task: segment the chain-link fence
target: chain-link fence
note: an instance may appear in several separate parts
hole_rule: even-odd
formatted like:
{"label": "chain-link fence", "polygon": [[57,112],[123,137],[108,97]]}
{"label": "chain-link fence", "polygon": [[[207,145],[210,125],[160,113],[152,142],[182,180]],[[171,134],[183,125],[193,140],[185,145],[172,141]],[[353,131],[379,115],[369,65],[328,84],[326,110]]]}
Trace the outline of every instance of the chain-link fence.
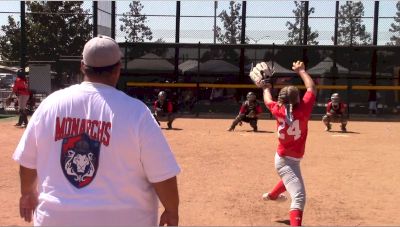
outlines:
{"label": "chain-link fence", "polygon": [[[139,1],[136,5],[131,1],[116,1],[115,6],[115,22],[113,27],[117,41],[122,42],[134,42],[199,43],[222,43],[215,28],[220,28],[223,34],[226,30],[222,16],[224,10],[230,16],[231,10],[230,1],[184,1],[180,2],[172,1]],[[297,2],[298,6],[292,1],[244,1],[235,3],[238,16],[233,22],[245,20],[244,33],[246,37],[245,42],[251,44],[285,44],[293,38],[295,44],[300,42],[301,34],[294,38],[289,36],[290,31],[288,23],[295,24],[299,34],[305,19],[299,16],[305,16],[305,12],[296,15],[295,10],[304,10],[303,3]],[[334,45],[336,1],[310,1],[308,8],[313,11],[308,16],[308,24],[310,31],[319,34],[315,37],[307,37],[322,45]],[[94,26],[94,22],[98,23],[96,30],[100,28],[105,14],[109,17],[110,12],[104,12],[99,5],[98,16],[99,20],[94,21],[93,14],[94,2],[86,1],[78,5],[83,11],[69,10],[62,10],[68,2],[62,4],[57,8],[45,7],[32,9],[26,4],[26,20],[36,22],[42,20],[49,22],[56,17],[61,16],[64,20],[79,13],[89,18],[89,24]],[[380,1],[379,5],[377,25],[377,45],[384,45],[389,43],[392,36],[400,36],[399,32],[390,32],[391,24],[398,25],[395,21],[397,10],[396,5],[398,1]],[[21,8],[19,2],[9,1],[1,1],[0,5],[3,9],[0,13],[0,24],[3,28],[0,32],[0,37],[6,36],[7,27],[11,23],[7,17],[11,17],[16,28],[20,27]],[[365,32],[372,37],[374,30],[374,22],[375,2],[366,0],[363,4],[364,9],[361,18],[361,25],[365,25]],[[40,34],[61,32],[55,29],[47,29],[50,27],[43,27],[35,32]],[[29,56],[33,54],[27,50],[27,60],[32,61],[42,60],[37,56]],[[51,41],[60,49],[68,49],[64,42]],[[27,42],[33,34],[29,33],[30,27],[27,23]],[[338,1],[339,9],[347,2]],[[13,61],[19,61],[19,59],[2,59]],[[237,29],[242,24],[238,23],[236,27],[231,29]],[[147,27],[146,32],[139,30]],[[242,18],[242,13],[246,13],[246,17]],[[372,44],[371,38],[366,44]],[[246,4],[245,12],[242,10]],[[236,31],[236,35],[242,32]],[[54,55],[48,58],[54,59]],[[57,26],[58,30],[63,29]],[[338,27],[342,26],[339,22]]]}
{"label": "chain-link fence", "polygon": [[[149,104],[155,99],[160,89],[170,89],[172,93],[178,93],[179,100],[191,100],[186,96],[194,95],[198,107],[208,108],[212,99],[214,89],[223,89],[223,98],[219,99],[225,101],[218,104],[224,103],[225,107],[218,111],[230,111],[245,99],[247,91],[254,91],[261,100],[262,92],[254,87],[247,76],[252,66],[261,60],[272,61],[275,69],[276,85],[275,96],[281,87],[290,84],[302,85],[302,81],[291,69],[292,61],[298,59],[305,59],[307,63],[307,69],[318,86],[317,102],[319,107],[318,111],[322,112],[326,103],[333,92],[340,93],[344,101],[349,102],[353,113],[360,112],[368,112],[368,103],[372,93],[376,94],[382,109],[387,113],[398,108],[399,102],[399,68],[396,61],[400,56],[399,48],[395,46],[378,47],[368,46],[361,47],[327,46],[248,45],[192,44],[156,44],[152,43],[132,44],[126,43],[122,45],[125,56],[122,61],[124,66],[123,75],[120,80],[119,88]],[[178,53],[178,59],[174,58]],[[182,105],[184,109],[188,106]]]}
{"label": "chain-link fence", "polygon": [[[314,1],[306,2],[280,1],[241,1],[237,2],[223,1],[138,1],[117,1],[112,4],[103,5],[93,1],[77,2],[26,2],[23,8],[20,2],[1,1],[0,26],[1,64],[0,73],[15,74],[18,67],[24,65],[28,74],[31,66],[36,68],[46,64],[50,65],[50,77],[53,90],[76,83],[82,80],[79,70],[83,45],[86,40],[97,34],[111,34],[120,44],[124,54],[123,63],[123,75],[118,87],[145,100],[152,100],[158,88],[138,87],[133,83],[151,83],[156,82],[182,84],[187,87],[171,86],[179,90],[179,94],[190,94],[198,102],[211,99],[213,88],[224,88],[223,96],[234,101],[234,106],[243,99],[246,92],[253,89],[246,75],[254,64],[262,60],[271,60],[280,71],[279,83],[283,85],[287,83],[300,83],[291,77],[290,63],[295,59],[304,59],[312,76],[320,86],[318,102],[323,104],[330,93],[337,91],[353,105],[366,107],[371,91],[365,85],[399,86],[398,57],[399,50],[395,38],[400,36],[399,30],[391,31],[392,25],[399,26],[399,22],[395,22],[398,1],[380,1],[377,9],[377,3],[373,1],[362,2],[364,8],[363,12],[353,17],[350,23],[355,28],[358,22],[367,37],[364,46],[360,46],[357,28],[346,33],[335,33],[346,28],[348,21],[341,17],[336,17],[336,6],[340,11],[347,1]],[[392,109],[398,105],[399,94],[394,86],[392,90],[376,89],[383,104]],[[342,45],[347,36],[353,37],[351,44],[355,46]],[[310,33],[304,34],[305,25],[309,25]],[[308,8],[311,12],[308,16],[304,11]],[[305,43],[314,44],[307,46],[297,45]],[[338,46],[334,46],[336,34],[337,42]],[[227,84],[236,85],[230,88]],[[242,88],[238,84],[247,85]]]}

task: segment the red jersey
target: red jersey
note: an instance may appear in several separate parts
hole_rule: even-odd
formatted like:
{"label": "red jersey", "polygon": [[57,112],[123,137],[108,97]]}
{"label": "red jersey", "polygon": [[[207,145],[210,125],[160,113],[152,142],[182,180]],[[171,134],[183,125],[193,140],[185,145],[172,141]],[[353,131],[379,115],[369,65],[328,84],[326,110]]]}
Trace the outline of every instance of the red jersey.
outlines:
{"label": "red jersey", "polygon": [[30,93],[28,88],[28,84],[26,79],[22,79],[18,77],[17,77],[15,82],[14,83],[13,88],[12,88],[14,93],[16,93],[18,95],[28,95],[29,97]]}
{"label": "red jersey", "polygon": [[308,121],[311,115],[312,109],[315,102],[316,97],[314,93],[308,90],[303,97],[300,103],[293,111],[293,116],[294,120],[290,126],[286,121],[286,106],[279,106],[277,102],[272,102],[267,105],[272,114],[277,120],[277,131],[279,139],[279,143],[277,151],[280,156],[287,156],[299,159],[303,157],[305,150],[305,146],[308,130]]}
{"label": "red jersey", "polygon": [[260,104],[257,101],[253,102],[245,101],[242,105],[239,112],[241,114],[247,115],[248,114],[252,111],[255,111],[256,114],[258,114],[262,113],[262,109]]}
{"label": "red jersey", "polygon": [[158,100],[157,99],[154,103],[154,109],[156,110],[157,108],[161,109],[164,113],[172,113],[173,111],[173,106],[172,102],[166,100],[162,103]]}
{"label": "red jersey", "polygon": [[327,113],[336,114],[344,114],[347,106],[343,103],[339,103],[339,104],[336,108],[333,106],[331,101],[330,101],[327,106],[326,111]]}

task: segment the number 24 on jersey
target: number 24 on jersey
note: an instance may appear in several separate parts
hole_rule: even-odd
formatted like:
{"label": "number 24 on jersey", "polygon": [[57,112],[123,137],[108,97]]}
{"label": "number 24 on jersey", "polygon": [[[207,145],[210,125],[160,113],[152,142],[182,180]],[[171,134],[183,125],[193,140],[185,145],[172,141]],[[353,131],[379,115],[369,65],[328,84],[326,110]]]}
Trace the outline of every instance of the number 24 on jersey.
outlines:
{"label": "number 24 on jersey", "polygon": [[285,120],[281,118],[278,118],[279,125],[278,128],[278,133],[279,139],[283,139],[282,140],[286,138],[286,135],[293,136],[294,136],[294,140],[296,140],[300,138],[301,134],[301,132],[299,124],[299,120],[297,120],[293,121],[292,125],[289,126],[285,133],[286,124]]}

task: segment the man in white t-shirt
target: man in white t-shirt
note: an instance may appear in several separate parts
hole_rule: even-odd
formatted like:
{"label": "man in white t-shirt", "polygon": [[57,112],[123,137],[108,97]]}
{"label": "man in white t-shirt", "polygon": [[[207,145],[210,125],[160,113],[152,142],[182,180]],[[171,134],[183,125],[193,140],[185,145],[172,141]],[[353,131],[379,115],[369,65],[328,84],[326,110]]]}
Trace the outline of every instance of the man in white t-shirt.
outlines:
{"label": "man in white t-shirt", "polygon": [[[12,157],[20,164],[21,189],[20,214],[28,223],[33,219],[35,226],[133,226],[178,225],[178,210],[179,200],[176,177],[180,169],[157,123],[148,108],[140,101],[130,97],[114,88],[120,76],[121,54],[119,46],[113,39],[102,35],[87,42],[84,48],[81,69],[84,75],[84,82],[53,93],[42,102],[32,117]],[[158,224],[158,198],[165,209]]]}

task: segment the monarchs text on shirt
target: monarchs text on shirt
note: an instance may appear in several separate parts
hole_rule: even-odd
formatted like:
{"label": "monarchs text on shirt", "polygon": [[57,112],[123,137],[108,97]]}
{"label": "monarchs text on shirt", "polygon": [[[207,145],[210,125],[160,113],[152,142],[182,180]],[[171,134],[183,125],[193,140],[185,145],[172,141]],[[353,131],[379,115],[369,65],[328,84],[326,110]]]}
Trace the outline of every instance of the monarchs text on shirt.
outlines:
{"label": "monarchs text on shirt", "polygon": [[109,122],[97,120],[85,119],[66,117],[61,118],[57,116],[55,124],[55,131],[54,140],[57,141],[69,137],[80,135],[84,133],[90,136],[90,138],[100,142],[104,145],[108,147],[110,140],[110,132],[112,124]]}

